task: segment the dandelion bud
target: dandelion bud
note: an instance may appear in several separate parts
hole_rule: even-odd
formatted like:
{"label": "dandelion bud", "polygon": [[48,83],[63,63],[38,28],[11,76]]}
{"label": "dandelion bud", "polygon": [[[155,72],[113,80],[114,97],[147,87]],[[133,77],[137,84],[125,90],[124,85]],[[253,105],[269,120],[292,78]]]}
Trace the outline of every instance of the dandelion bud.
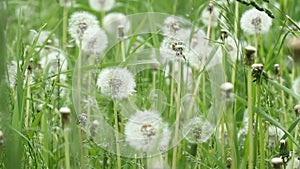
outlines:
{"label": "dandelion bud", "polygon": [[37,107],[37,113],[41,112],[41,110],[42,110],[44,105],[43,104],[39,104]]}
{"label": "dandelion bud", "polygon": [[271,164],[272,164],[274,169],[281,169],[281,165],[283,164],[283,160],[281,158],[277,157],[276,158],[272,158],[271,160]]}
{"label": "dandelion bud", "polygon": [[280,155],[282,158],[283,162],[287,162],[288,156],[289,158],[289,153],[287,141],[283,139],[284,140],[280,140]]}
{"label": "dandelion bud", "polygon": [[0,129],[0,149],[1,149],[4,143],[4,138],[3,133]]}
{"label": "dandelion bud", "polygon": [[233,100],[233,89],[234,87],[232,83],[226,82],[227,83],[223,83],[221,86],[222,93],[223,99],[227,102],[233,102],[234,98]]}
{"label": "dandelion bud", "polygon": [[253,64],[252,67],[252,75],[254,78],[253,82],[260,82],[263,77],[267,77],[266,73],[263,71],[263,64]]}
{"label": "dandelion bud", "polygon": [[245,55],[246,53],[245,62],[248,66],[249,65],[253,64],[255,60],[255,56],[256,48],[252,46],[249,46],[245,47]]}
{"label": "dandelion bud", "polygon": [[118,31],[119,39],[123,39],[125,35],[124,28],[124,26],[123,25],[119,25],[118,27]]}
{"label": "dandelion bud", "polygon": [[208,5],[207,9],[211,14],[213,12],[214,6],[213,2],[211,0]]}
{"label": "dandelion bud", "polygon": [[280,68],[279,64],[274,64],[274,69],[275,75],[279,75],[280,69]]}
{"label": "dandelion bud", "polygon": [[294,106],[294,110],[296,114],[297,117],[299,117],[300,113],[300,104]]}
{"label": "dandelion bud", "polygon": [[63,108],[59,108],[61,109],[59,110],[61,114],[61,119],[62,121],[61,120],[63,127],[69,122],[70,111],[71,112],[69,108],[67,107],[61,107]]}
{"label": "dandelion bud", "polygon": [[32,72],[33,66],[33,58],[30,58],[28,67],[27,68],[30,74]]}
{"label": "dandelion bud", "polygon": [[228,35],[228,31],[224,29],[221,29],[220,33],[221,33],[220,37],[222,41],[226,41],[224,40],[227,39]]}
{"label": "dandelion bud", "polygon": [[230,157],[229,156],[226,160],[226,166],[227,168],[231,168],[232,158]]}

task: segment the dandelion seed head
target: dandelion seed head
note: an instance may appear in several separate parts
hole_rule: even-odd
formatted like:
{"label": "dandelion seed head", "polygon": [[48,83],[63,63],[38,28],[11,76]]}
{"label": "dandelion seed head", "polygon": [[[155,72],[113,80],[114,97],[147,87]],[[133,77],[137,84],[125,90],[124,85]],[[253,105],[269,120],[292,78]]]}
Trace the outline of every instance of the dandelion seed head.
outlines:
{"label": "dandelion seed head", "polygon": [[98,76],[97,82],[97,86],[100,90],[101,93],[112,98],[113,99],[123,99],[127,98],[135,92],[136,83],[135,83],[133,74],[126,69],[122,68],[107,68],[102,70]]}
{"label": "dandelion seed head", "polygon": [[[98,27],[93,27],[86,30],[82,38],[82,50],[85,54],[92,55],[98,55],[103,53],[106,48],[108,44],[108,39],[106,34],[105,31]],[[78,46],[80,45],[80,41],[77,40],[76,42]]]}
{"label": "dandelion seed head", "polygon": [[[49,67],[48,74],[49,72],[49,76],[57,75],[60,72],[58,71],[62,72],[67,70],[67,61],[64,55],[60,52],[51,52],[46,56],[42,57],[40,61],[39,62],[39,67],[42,69],[46,70],[47,67]],[[60,81],[65,81],[67,77],[66,74],[60,74]],[[53,80],[57,77],[53,77],[52,80]]]}
{"label": "dandelion seed head", "polygon": [[77,40],[80,40],[87,29],[93,27],[98,27],[99,25],[97,18],[93,15],[87,12],[83,12],[85,11],[81,12],[76,12],[71,15],[69,19],[69,28],[68,30],[71,37]]}
{"label": "dandelion seed head", "polygon": [[293,91],[299,96],[300,96],[300,77],[297,77],[293,82],[292,87]]}
{"label": "dandelion seed head", "polygon": [[119,30],[117,29],[121,26],[124,27],[124,33],[127,33],[129,31],[130,27],[130,22],[126,16],[122,13],[121,13],[113,12],[115,13],[110,13],[106,15],[103,19],[103,28],[109,33],[115,35],[117,35]]}
{"label": "dandelion seed head", "polygon": [[[294,159],[294,164],[292,160],[289,160],[286,167],[287,169],[299,169],[300,167],[300,161],[299,157],[297,158],[296,156]],[[293,168],[292,167],[293,165]]]}
{"label": "dandelion seed head", "polygon": [[168,145],[170,138],[170,132],[166,123],[164,123],[162,119],[158,113],[154,111],[137,111],[135,114],[130,117],[128,121],[125,125],[125,134],[126,140],[130,146],[131,146],[137,150],[151,152],[159,150],[165,150]]}
{"label": "dandelion seed head", "polygon": [[240,23],[241,25],[241,29],[247,34],[263,34],[269,31],[270,28],[272,24],[272,19],[264,12],[258,10],[254,8],[253,8],[249,10],[248,10],[242,15]]}
{"label": "dandelion seed head", "polygon": [[213,125],[208,121],[202,118],[196,117],[186,122],[188,123],[183,126],[183,132],[187,134],[185,138],[185,139],[191,143],[202,143],[207,141],[208,140],[215,129]]}
{"label": "dandelion seed head", "polygon": [[229,57],[231,60],[231,61],[235,62],[236,60],[240,60],[241,56],[241,52],[238,51],[241,51],[241,47],[238,47],[238,41],[233,38],[230,36],[228,36],[225,41],[226,52],[227,52]]}
{"label": "dandelion seed head", "polygon": [[165,32],[175,33],[180,30],[180,27],[178,19],[174,18],[176,17],[170,16],[168,17],[164,20],[164,27],[166,28],[162,29],[166,31]]}
{"label": "dandelion seed head", "polygon": [[89,0],[89,4],[92,9],[98,11],[103,11],[103,12],[111,10],[114,6],[115,4],[115,0]]}

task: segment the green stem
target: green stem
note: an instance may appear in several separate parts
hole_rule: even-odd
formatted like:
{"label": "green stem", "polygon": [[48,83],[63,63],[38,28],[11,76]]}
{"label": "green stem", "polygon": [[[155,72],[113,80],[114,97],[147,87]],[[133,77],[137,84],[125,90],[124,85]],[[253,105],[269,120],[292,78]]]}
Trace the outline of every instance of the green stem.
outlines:
{"label": "green stem", "polygon": [[27,75],[27,84],[26,99],[26,104],[25,119],[25,128],[28,129],[29,119],[30,118],[29,116],[30,102],[30,98],[29,100],[31,92],[30,88],[31,90],[30,85],[30,74],[31,76],[30,70],[28,70]]}
{"label": "green stem", "polygon": [[232,105],[226,108],[226,118],[227,116],[226,122],[227,130],[230,141],[229,142],[231,150],[231,160],[232,158],[231,165],[231,169],[237,169],[237,153],[235,144],[236,144],[235,138],[234,135],[235,126],[234,124],[235,122],[233,118],[233,112],[231,111],[232,109]]}
{"label": "green stem", "polygon": [[70,169],[71,168],[70,165],[70,155],[69,142],[69,138],[68,134],[69,128],[65,126],[64,127],[64,131],[65,147],[65,163],[66,169]]}
{"label": "green stem", "polygon": [[[178,140],[179,128],[179,123],[181,112],[180,108],[181,104],[180,99],[181,101],[181,60],[179,60],[178,63],[178,82],[177,91],[176,108],[176,115],[175,128],[175,132],[174,136],[173,145],[175,145],[177,144]],[[177,155],[177,146],[175,146],[173,149],[172,169],[176,169]]]}
{"label": "green stem", "polygon": [[63,8],[63,25],[62,40],[62,50],[64,51],[66,50],[67,38],[67,27],[68,17],[67,19],[68,15],[68,9],[65,5]]}
{"label": "green stem", "polygon": [[117,163],[118,169],[121,169],[121,165],[120,150],[120,145],[119,141],[120,143],[119,129],[118,114],[115,100],[114,102],[114,112],[115,126],[114,124],[115,130],[116,146]]}
{"label": "green stem", "polygon": [[247,78],[248,102],[248,135],[249,153],[249,164],[248,168],[251,169],[255,168],[254,167],[254,149],[253,128],[253,122],[252,101],[252,72],[250,68],[249,67]]}
{"label": "green stem", "polygon": [[[265,167],[265,145],[264,136],[265,138],[264,130],[262,122],[262,119],[259,115],[258,117],[259,133],[260,152],[260,169],[264,169]],[[259,110],[260,108],[260,84],[257,84],[256,89],[256,105]]]}

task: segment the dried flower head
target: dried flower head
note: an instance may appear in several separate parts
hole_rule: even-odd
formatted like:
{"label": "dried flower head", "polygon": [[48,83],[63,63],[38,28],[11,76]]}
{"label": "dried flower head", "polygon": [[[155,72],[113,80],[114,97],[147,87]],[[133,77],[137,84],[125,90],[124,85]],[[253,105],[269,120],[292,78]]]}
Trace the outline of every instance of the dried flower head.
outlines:
{"label": "dried flower head", "polygon": [[229,156],[226,160],[226,166],[227,168],[231,168],[232,158],[230,157]]}
{"label": "dried flower head", "polygon": [[272,164],[274,169],[281,169],[281,164],[282,166],[283,162],[282,158],[276,157],[277,158],[272,158],[271,160],[271,164]]}
{"label": "dried flower head", "polygon": [[130,22],[128,18],[122,13],[113,12],[115,13],[110,13],[106,15],[103,19],[103,28],[109,33],[117,36],[119,30],[117,29],[121,26],[124,27],[124,33],[127,33],[129,31],[130,27]]}
{"label": "dried flower head", "polygon": [[280,68],[279,64],[274,64],[274,69],[275,75],[279,75],[280,69]]}
{"label": "dried flower head", "polygon": [[220,33],[220,37],[222,41],[226,41],[224,40],[227,39],[228,35],[228,31],[225,29],[221,29]]}
{"label": "dried flower head", "polygon": [[114,6],[115,4],[115,0],[89,0],[89,4],[91,8],[97,11],[105,11],[103,12],[111,10]]}
{"label": "dried flower head", "polygon": [[[84,34],[82,38],[82,50],[85,54],[90,55],[99,55],[103,53],[106,48],[108,43],[108,39],[106,34],[105,31],[98,27],[92,27],[88,29],[87,29]],[[77,45],[80,46],[80,41],[76,41]]]}
{"label": "dried flower head", "polygon": [[97,82],[97,86],[100,90],[101,93],[110,97],[113,99],[123,99],[127,98],[135,92],[136,83],[135,83],[133,74],[126,69],[122,68],[106,68],[102,70],[98,76]]}
{"label": "dried flower head", "polygon": [[231,102],[235,101],[234,100],[233,95],[233,89],[234,87],[232,83],[226,82],[221,85],[221,90],[223,98],[223,101],[224,99],[226,103]]}
{"label": "dried flower head", "polygon": [[97,18],[93,15],[87,12],[76,12],[72,14],[69,19],[69,28],[68,30],[71,37],[77,40],[80,40],[87,29],[91,28],[92,27],[98,27],[99,25]]}
{"label": "dried flower head", "polygon": [[245,58],[245,62],[247,65],[251,65],[253,64],[255,60],[255,56],[256,48],[252,46],[246,46],[245,49],[245,53],[246,57]]}
{"label": "dried flower head", "polygon": [[293,59],[294,57],[295,62],[298,62],[299,64],[300,60],[300,39],[299,37],[291,36],[293,37],[289,37],[287,41],[287,46],[291,52],[292,54]]}
{"label": "dried flower head", "polygon": [[170,138],[170,131],[169,131],[167,123],[164,123],[162,119],[158,113],[154,111],[137,111],[135,114],[130,117],[128,121],[125,125],[125,134],[126,140],[130,146],[131,146],[137,150],[147,152],[152,152],[162,150],[166,150],[166,147],[167,149]]}
{"label": "dried flower head", "polygon": [[268,32],[272,24],[272,19],[264,12],[258,10],[255,8],[251,8],[253,9],[248,10],[242,15],[240,23],[241,25],[241,29],[247,34],[262,34]]}
{"label": "dried flower head", "polygon": [[69,122],[69,118],[71,111],[68,107],[61,107],[63,108],[59,108],[61,109],[59,110],[61,114],[62,125],[64,126]]}

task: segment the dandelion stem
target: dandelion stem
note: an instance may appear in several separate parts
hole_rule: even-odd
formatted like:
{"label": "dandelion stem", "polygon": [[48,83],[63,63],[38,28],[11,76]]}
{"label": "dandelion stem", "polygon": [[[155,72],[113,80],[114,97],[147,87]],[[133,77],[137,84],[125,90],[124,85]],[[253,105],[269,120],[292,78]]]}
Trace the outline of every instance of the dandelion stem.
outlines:
{"label": "dandelion stem", "polygon": [[114,124],[115,130],[116,146],[117,163],[118,169],[121,169],[121,165],[120,150],[120,145],[119,140],[120,142],[119,133],[119,128],[118,115],[116,102],[114,100],[114,112],[115,126]]}
{"label": "dandelion stem", "polygon": [[252,103],[252,72],[250,68],[248,71],[247,78],[248,102],[248,119],[249,117],[248,124],[248,135],[249,153],[249,164],[248,168],[251,169],[255,168],[254,167],[254,149],[253,128],[253,120]]}
{"label": "dandelion stem", "polygon": [[63,25],[62,40],[62,50],[64,51],[66,50],[67,38],[67,21],[68,9],[65,5],[63,8]]}
{"label": "dandelion stem", "polygon": [[231,160],[232,158],[231,165],[231,169],[237,169],[237,153],[235,143],[234,133],[235,128],[232,109],[232,103],[230,106],[226,107],[226,118],[227,116],[226,122],[227,126],[226,124],[228,130],[227,130],[230,141],[229,142],[231,150]]}
{"label": "dandelion stem", "polygon": [[27,75],[27,85],[26,98],[27,96],[26,101],[26,105],[25,120],[25,126],[26,130],[28,128],[29,120],[29,114],[30,102],[30,98],[29,100],[31,92],[29,91],[31,91],[30,88],[30,70],[28,70]]}
{"label": "dandelion stem", "polygon": [[65,161],[66,169],[70,169],[71,168],[70,165],[70,158],[69,143],[69,138],[68,134],[69,128],[65,126],[64,127],[64,131],[65,147]]}
{"label": "dandelion stem", "polygon": [[[180,103],[181,97],[181,60],[179,60],[178,63],[178,83],[177,87],[176,110],[176,115],[175,128],[175,132],[174,136],[173,145],[175,145],[177,144],[178,140],[179,128],[179,124],[181,112],[180,108],[181,102]],[[178,147],[176,146],[173,149],[172,169],[176,169],[177,155],[177,151]]]}
{"label": "dandelion stem", "polygon": [[[265,137],[264,132],[262,121],[262,120],[261,116],[258,116],[259,133],[260,152],[260,169],[264,169],[265,167],[265,146],[264,148],[265,144],[264,137]],[[256,87],[256,106],[257,106],[259,110],[260,108],[260,84],[257,84]]]}

